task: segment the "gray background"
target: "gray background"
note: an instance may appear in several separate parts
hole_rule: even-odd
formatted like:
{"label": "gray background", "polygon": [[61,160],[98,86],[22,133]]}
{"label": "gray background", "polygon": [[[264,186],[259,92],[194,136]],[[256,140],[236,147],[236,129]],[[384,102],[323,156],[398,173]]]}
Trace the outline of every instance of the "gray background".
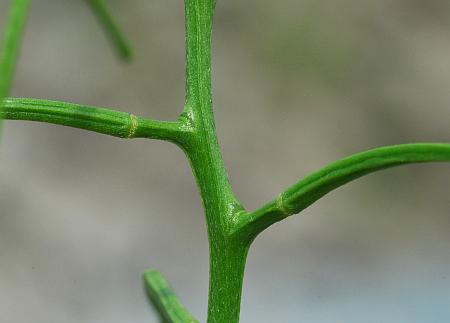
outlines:
{"label": "gray background", "polygon": [[[306,0],[218,0],[214,29],[213,69],[215,110],[219,137],[230,178],[237,194],[247,208],[253,210],[308,173],[349,154],[382,145],[422,141],[450,141],[450,1],[433,0],[350,0],[328,1]],[[208,261],[207,240],[201,206],[192,175],[183,154],[173,145],[155,141],[137,140],[129,141],[52,125],[5,121],[0,158],[0,321],[46,323],[159,322],[144,296],[140,275],[148,267],[157,267],[167,276],[185,304],[202,322],[206,318]],[[336,191],[302,213],[270,228],[256,240],[250,252],[243,292],[241,322],[448,322],[450,318],[450,216],[450,164],[407,166],[369,176]],[[184,12],[182,0],[146,1],[107,1],[134,45],[136,56],[130,65],[118,61],[84,0],[41,0],[33,2],[12,95],[60,100],[110,107],[152,118],[175,119],[182,108],[184,92]],[[3,26],[9,1],[0,0],[0,20]]]}

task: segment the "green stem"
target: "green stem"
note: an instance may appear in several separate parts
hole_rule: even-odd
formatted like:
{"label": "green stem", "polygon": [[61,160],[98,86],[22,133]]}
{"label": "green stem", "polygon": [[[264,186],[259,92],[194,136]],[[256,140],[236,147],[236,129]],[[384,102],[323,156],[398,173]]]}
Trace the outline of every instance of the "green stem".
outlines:
{"label": "green stem", "polygon": [[122,138],[144,138],[168,140],[176,143],[182,145],[185,139],[189,133],[186,127],[180,122],[159,121],[143,118],[126,113],[112,110],[69,103],[45,100],[31,99],[7,98],[2,101],[2,108],[0,111],[0,119],[37,121],[73,127],[87,130]]}
{"label": "green stem", "polygon": [[[357,154],[336,162],[305,178],[283,192],[275,199],[256,211],[248,213],[243,208],[234,194],[227,176],[216,133],[212,102],[211,83],[211,38],[212,20],[215,0],[185,0],[186,28],[186,101],[184,110],[180,118],[174,122],[150,120],[126,113],[100,108],[60,102],[32,99],[3,99],[9,90],[29,0],[14,0],[6,31],[5,45],[0,55],[0,119],[39,121],[84,129],[122,138],[146,138],[166,140],[176,143],[184,150],[191,164],[200,192],[205,212],[209,242],[210,262],[210,273],[208,315],[208,323],[238,323],[243,279],[247,254],[251,243],[258,234],[272,224],[301,211],[332,190],[352,180],[375,171],[403,164],[436,161],[450,161],[450,144],[414,144],[384,147]],[[156,271],[149,271],[144,276],[151,298],[167,321],[174,323],[197,322],[186,310],[173,292],[165,279]],[[128,57],[129,48],[110,15],[103,0],[88,0],[122,54]]]}
{"label": "green stem", "polygon": [[158,311],[165,322],[170,323],[199,323],[187,310],[182,304],[167,281],[161,274],[161,273],[155,270],[149,270],[144,273],[144,282],[150,299]]}
{"label": "green stem", "polygon": [[335,162],[324,168],[306,177],[284,191],[274,200],[268,203],[261,208],[249,213],[241,213],[235,223],[235,232],[243,235],[249,239],[253,239],[258,234],[271,225],[289,216],[300,212],[331,191],[351,181],[368,174],[381,170],[397,166],[415,163],[438,162],[450,161],[450,144],[440,143],[415,143],[382,147],[355,154]]}
{"label": "green stem", "polygon": [[212,106],[211,83],[211,63],[210,59],[211,45],[212,0],[186,0],[187,58],[187,87],[185,115],[189,115],[194,129],[195,134],[192,139],[186,152],[190,161],[198,184],[205,209],[208,223],[211,235],[217,233],[222,236],[226,236],[234,214],[240,206],[231,188],[221,154],[216,133]]}
{"label": "green stem", "polygon": [[102,25],[105,31],[109,37],[115,48],[120,57],[124,59],[128,59],[132,56],[132,51],[130,45],[118,26],[110,12],[104,0],[87,0],[93,11]]}
{"label": "green stem", "polygon": [[208,305],[208,323],[239,323],[240,309],[242,288],[246,259],[249,247],[249,243],[244,243],[236,239],[230,239],[226,240],[216,240],[214,244],[210,247],[210,280]]}
{"label": "green stem", "polygon": [[230,235],[234,219],[238,213],[244,210],[235,196],[230,185],[221,154],[216,133],[212,106],[211,83],[211,32],[214,1],[210,0],[185,0],[186,16],[186,59],[187,63],[186,72],[187,85],[186,104],[184,114],[189,116],[196,132],[186,152],[192,166],[194,175],[200,190],[206,217],[210,249],[210,277],[208,311],[208,323],[237,323],[239,319],[239,312],[243,275],[248,246],[235,240]]}
{"label": "green stem", "polygon": [[28,0],[13,0],[12,3],[5,31],[2,49],[0,53],[0,100],[8,95],[10,89],[15,68],[25,23],[30,1]]}

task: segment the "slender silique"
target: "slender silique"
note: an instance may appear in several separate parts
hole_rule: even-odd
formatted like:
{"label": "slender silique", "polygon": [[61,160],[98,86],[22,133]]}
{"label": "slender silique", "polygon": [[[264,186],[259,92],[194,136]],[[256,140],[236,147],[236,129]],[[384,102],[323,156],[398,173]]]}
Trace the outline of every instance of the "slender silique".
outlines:
{"label": "slender silique", "polygon": [[[414,163],[450,161],[450,143],[419,143],[382,147],[356,154],[340,160],[306,177],[284,191],[271,201],[260,208],[251,212],[246,211],[233,192],[224,165],[215,129],[211,88],[211,38],[212,22],[215,0],[185,0],[186,32],[186,95],[184,109],[176,121],[160,121],[139,117],[135,115],[108,109],[63,102],[33,99],[6,98],[1,101],[0,117],[4,119],[37,121],[78,128],[126,139],[139,138],[164,140],[174,143],[183,150],[189,161],[198,186],[204,209],[209,241],[210,273],[207,322],[212,323],[238,323],[239,319],[242,285],[247,254],[252,241],[267,227],[289,216],[300,212],[331,191],[355,179],[376,171],[396,166]],[[144,273],[144,281],[150,298],[165,321],[171,323],[191,323],[198,322],[181,303],[164,277],[154,269]],[[6,94],[11,78],[24,19],[26,0],[14,0],[12,13],[0,60],[0,100]],[[129,53],[127,42],[112,19],[103,0],[88,0],[119,51],[125,58]]]}

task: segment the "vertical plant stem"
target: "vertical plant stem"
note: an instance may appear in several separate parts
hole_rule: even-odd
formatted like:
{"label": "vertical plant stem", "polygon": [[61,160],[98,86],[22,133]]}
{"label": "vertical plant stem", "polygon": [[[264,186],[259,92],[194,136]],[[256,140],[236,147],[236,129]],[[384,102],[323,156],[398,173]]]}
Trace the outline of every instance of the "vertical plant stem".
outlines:
{"label": "vertical plant stem", "polygon": [[239,323],[241,296],[245,265],[249,245],[241,243],[236,240],[229,240],[227,241],[221,241],[211,246],[210,257],[210,287],[208,305],[208,323]]}
{"label": "vertical plant stem", "polygon": [[235,214],[244,210],[236,198],[230,185],[221,154],[216,133],[212,104],[211,83],[211,39],[212,19],[215,0],[185,0],[186,12],[186,49],[187,53],[186,80],[186,104],[184,114],[190,118],[195,130],[195,134],[185,149],[191,164],[201,195],[207,221],[210,255],[210,276],[208,310],[208,323],[237,323],[239,319],[239,311],[243,276],[248,245],[240,242],[230,235]]}
{"label": "vertical plant stem", "polygon": [[15,68],[21,40],[26,20],[27,13],[30,1],[28,0],[13,0],[11,5],[4,35],[3,43],[0,54],[0,100],[7,96],[10,89]]}

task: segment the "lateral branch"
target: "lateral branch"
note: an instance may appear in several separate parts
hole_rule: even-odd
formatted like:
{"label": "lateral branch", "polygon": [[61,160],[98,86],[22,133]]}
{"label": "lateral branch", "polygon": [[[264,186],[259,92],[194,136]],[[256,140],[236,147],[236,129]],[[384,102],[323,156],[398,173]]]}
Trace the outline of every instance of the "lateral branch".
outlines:
{"label": "lateral branch", "polygon": [[108,109],[63,102],[35,99],[11,98],[5,98],[2,102],[0,113],[0,119],[37,121],[83,129],[116,137],[123,138],[145,138],[165,140],[177,143],[182,142],[187,130],[180,121],[160,121],[143,118],[127,113]]}
{"label": "lateral branch", "polygon": [[155,270],[149,270],[144,273],[144,282],[149,298],[165,322],[170,323],[199,323],[187,310],[182,304],[172,289],[170,285],[160,272]]}
{"label": "lateral branch", "polygon": [[347,183],[365,175],[381,170],[397,166],[415,163],[440,162],[450,161],[450,144],[442,143],[415,143],[382,147],[355,154],[335,162],[301,180],[280,194],[277,198],[251,213],[242,213],[237,220],[234,232],[246,234],[249,238],[253,238],[269,226],[291,215],[297,214],[331,191]]}

